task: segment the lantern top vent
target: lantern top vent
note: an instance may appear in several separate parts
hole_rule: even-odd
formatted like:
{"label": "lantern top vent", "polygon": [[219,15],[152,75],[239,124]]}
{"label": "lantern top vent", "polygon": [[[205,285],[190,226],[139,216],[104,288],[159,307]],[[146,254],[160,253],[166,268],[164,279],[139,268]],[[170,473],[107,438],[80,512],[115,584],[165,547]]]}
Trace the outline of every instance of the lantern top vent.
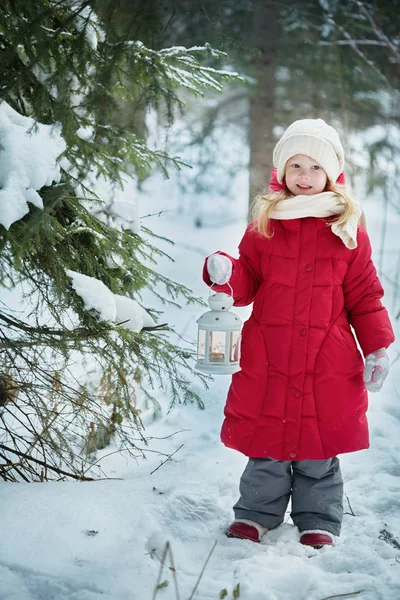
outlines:
{"label": "lantern top vent", "polygon": [[213,331],[217,331],[240,330],[242,323],[241,319],[236,315],[229,311],[233,304],[233,298],[227,294],[223,293],[216,293],[209,297],[208,301],[211,310],[200,316],[197,322],[202,329]]}
{"label": "lantern top vent", "polygon": [[229,294],[218,292],[220,293],[215,293],[211,295],[208,299],[209,307],[210,305],[211,310],[218,311],[227,311],[231,309],[233,305],[233,299]]}

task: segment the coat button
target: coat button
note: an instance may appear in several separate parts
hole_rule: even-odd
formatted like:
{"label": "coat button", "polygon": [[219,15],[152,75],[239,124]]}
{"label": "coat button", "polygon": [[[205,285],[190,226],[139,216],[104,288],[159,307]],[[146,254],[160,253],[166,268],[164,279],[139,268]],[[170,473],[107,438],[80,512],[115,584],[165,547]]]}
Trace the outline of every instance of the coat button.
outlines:
{"label": "coat button", "polygon": [[305,329],[301,329],[299,332],[299,333],[301,336],[305,336],[307,332],[307,330]]}
{"label": "coat button", "polygon": [[300,397],[301,395],[301,391],[296,389],[294,392],[295,397]]}
{"label": "coat button", "polygon": [[296,452],[291,451],[289,455],[291,459],[297,458],[295,457],[297,456]]}
{"label": "coat button", "polygon": [[313,268],[311,264],[307,264],[305,268],[308,272],[312,270],[312,268]]}

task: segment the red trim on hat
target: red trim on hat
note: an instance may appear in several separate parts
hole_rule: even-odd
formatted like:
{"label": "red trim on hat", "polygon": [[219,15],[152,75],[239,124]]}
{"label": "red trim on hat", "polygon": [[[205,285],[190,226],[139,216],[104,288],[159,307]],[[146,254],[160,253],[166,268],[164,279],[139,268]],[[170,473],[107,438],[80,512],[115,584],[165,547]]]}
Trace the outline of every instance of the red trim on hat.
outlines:
{"label": "red trim on hat", "polygon": [[336,181],[336,183],[341,185],[345,185],[345,176],[343,171],[339,176]]}
{"label": "red trim on hat", "polygon": [[[269,184],[269,191],[279,192],[280,191],[286,188],[286,184],[284,180],[281,184],[277,178],[277,169],[273,168],[271,172],[271,176]],[[336,181],[336,183],[340,184],[341,185],[345,185],[345,176],[343,171],[338,177]]]}
{"label": "red trim on hat", "polygon": [[286,184],[284,180],[281,184],[278,180],[277,177],[277,169],[273,168],[271,172],[271,176],[269,186],[269,191],[274,191],[278,192],[285,188],[286,188]]}

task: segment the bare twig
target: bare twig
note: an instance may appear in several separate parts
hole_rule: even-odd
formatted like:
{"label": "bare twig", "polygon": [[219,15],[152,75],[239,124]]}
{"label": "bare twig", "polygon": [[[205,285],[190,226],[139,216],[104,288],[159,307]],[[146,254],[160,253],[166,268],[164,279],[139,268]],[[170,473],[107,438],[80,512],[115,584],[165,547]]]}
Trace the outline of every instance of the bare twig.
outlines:
{"label": "bare twig", "polygon": [[161,578],[165,560],[169,546],[169,542],[167,541],[165,546],[163,552],[162,556],[160,560],[160,568],[158,576],[153,594],[152,600],[155,600],[160,584],[161,580]]}
{"label": "bare twig", "polygon": [[344,494],[346,498],[350,511],[351,512],[345,512],[342,514],[348,514],[355,517],[356,515],[353,511],[348,497],[347,494]]}
{"label": "bare twig", "polygon": [[206,567],[213,553],[218,542],[216,540],[204,564],[194,588],[188,600],[192,600],[203,575]]}
{"label": "bare twig", "polygon": [[[0,458],[2,458],[5,462],[5,464],[0,464],[0,473],[8,474],[8,470],[12,469],[25,481],[29,483],[30,481],[28,477],[18,468],[20,466],[20,462],[14,463],[11,462],[6,456],[1,453],[0,454]],[[15,478],[12,479],[15,481]]]}
{"label": "bare twig", "polygon": [[174,563],[173,555],[171,547],[170,546],[169,551],[169,552],[171,564],[170,570],[172,571],[175,588],[176,596],[177,596],[177,600],[180,600],[179,593],[177,577],[176,570]]}
{"label": "bare twig", "polygon": [[180,450],[184,445],[185,444],[181,444],[171,455],[168,455],[167,459],[160,463],[160,465],[149,474],[153,474],[156,471],[164,464],[170,460],[174,454]]}
{"label": "bare twig", "polygon": [[164,440],[172,437],[180,433],[190,431],[190,429],[182,429],[184,430],[179,430],[173,433],[166,436],[162,437],[151,436],[146,438],[148,440],[146,441],[155,440]]}
{"label": "bare twig", "polygon": [[[174,563],[173,555],[171,546],[170,545],[168,541],[165,545],[168,545],[168,551],[171,564],[168,568],[173,574],[175,586],[176,594],[179,600],[179,592],[176,573],[176,569]],[[160,563],[163,567],[166,566],[164,561],[160,558],[155,550],[152,550],[151,555],[154,555],[158,559]]]}
{"label": "bare twig", "polygon": [[160,568],[156,584],[153,595],[152,600],[156,600],[155,599],[160,588],[160,585],[162,573],[165,565],[165,560],[168,553],[171,563],[171,567],[168,568],[172,571],[175,587],[175,591],[177,600],[180,600],[176,571],[174,564],[173,556],[171,548],[169,541],[167,541],[164,548],[161,559],[160,559],[157,554],[154,550],[150,553],[156,556],[160,562]]}
{"label": "bare twig", "polygon": [[158,212],[145,215],[140,217],[140,219],[144,219],[150,217],[156,216],[160,217],[162,214],[172,212],[176,212],[176,209],[172,210],[162,210]]}
{"label": "bare twig", "polygon": [[71,478],[82,481],[93,481],[93,478],[86,477],[83,475],[76,475],[70,472],[68,472],[56,467],[48,465],[45,461],[40,460],[21,452],[14,449],[8,447],[0,443],[0,448],[7,452],[14,454],[28,461],[42,466],[61,475],[64,475]]}
{"label": "bare twig", "polygon": [[348,597],[351,596],[357,595],[363,592],[363,590],[361,590],[359,591],[353,592],[335,595],[330,596],[322,599],[320,600],[330,600],[334,598]]}
{"label": "bare twig", "polygon": [[[166,456],[167,458],[165,462],[173,455],[166,454],[161,452],[157,450],[148,449],[148,448],[144,449],[136,446],[131,447],[123,448],[105,454],[95,461],[96,462],[91,463],[89,467],[85,470],[83,474],[84,474],[91,470],[93,467],[104,459],[110,456],[115,454],[119,454],[125,451],[132,452],[132,450],[136,450],[141,452],[143,456],[147,452],[151,453],[155,453],[161,456]],[[162,437],[157,439],[163,439]],[[162,465],[158,465],[160,466],[156,468],[158,468]]]}

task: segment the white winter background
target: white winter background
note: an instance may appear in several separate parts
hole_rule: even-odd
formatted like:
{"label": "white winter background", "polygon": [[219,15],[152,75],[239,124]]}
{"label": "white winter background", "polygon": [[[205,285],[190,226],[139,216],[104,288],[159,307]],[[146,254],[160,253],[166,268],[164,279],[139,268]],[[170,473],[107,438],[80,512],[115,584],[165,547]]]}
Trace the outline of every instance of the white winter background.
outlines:
{"label": "white winter background", "polygon": [[[144,459],[134,460],[110,447],[97,454],[103,469],[111,479],[90,483],[62,482],[18,484],[0,482],[0,600],[165,600],[214,599],[238,597],[242,600],[320,600],[330,598],[356,598],[360,600],[398,600],[400,596],[400,361],[396,361],[400,348],[398,341],[388,350],[394,365],[382,392],[370,395],[371,449],[341,457],[346,494],[342,535],[335,546],[318,551],[299,545],[299,535],[288,514],[284,524],[266,535],[261,544],[225,538],[224,530],[233,517],[232,506],[238,498],[238,483],[247,458],[224,447],[218,439],[230,377],[216,376],[208,392],[193,378],[193,386],[205,402],[205,411],[200,411],[193,405],[179,406],[168,412],[168,399],[161,389],[155,391],[163,411],[154,419],[153,409],[143,409],[142,416],[149,442]],[[247,201],[247,172],[241,172],[232,182],[229,197],[216,196],[211,189],[199,198],[183,199],[174,174],[168,182],[157,175],[146,181],[135,199],[130,188],[122,200],[130,210],[136,201],[140,213],[148,227],[175,241],[174,247],[163,246],[175,261],[161,260],[158,268],[164,274],[191,287],[195,294],[207,298],[208,291],[201,279],[202,264],[206,255],[220,248],[237,256],[237,247],[246,225]],[[154,296],[144,297],[148,305],[165,310],[163,317],[188,343],[196,339],[196,320],[203,310],[197,306],[172,309],[155,303]],[[382,202],[379,196],[362,197],[362,179],[357,196],[364,206],[377,264],[381,264]],[[398,238],[400,219],[394,212],[389,214],[384,251],[385,271],[393,276],[400,248]],[[220,153],[243,152],[240,140],[227,136],[221,142]],[[367,166],[365,148],[369,136],[357,139],[355,160]],[[388,286],[385,304],[393,313],[393,298]],[[167,543],[171,551],[166,557],[162,574],[160,561]],[[205,227],[194,227],[195,217],[200,213]],[[244,320],[249,314],[249,308],[235,310]],[[156,583],[164,584],[155,593]],[[37,200],[33,193],[26,200]],[[24,200],[20,198],[23,213]]]}

